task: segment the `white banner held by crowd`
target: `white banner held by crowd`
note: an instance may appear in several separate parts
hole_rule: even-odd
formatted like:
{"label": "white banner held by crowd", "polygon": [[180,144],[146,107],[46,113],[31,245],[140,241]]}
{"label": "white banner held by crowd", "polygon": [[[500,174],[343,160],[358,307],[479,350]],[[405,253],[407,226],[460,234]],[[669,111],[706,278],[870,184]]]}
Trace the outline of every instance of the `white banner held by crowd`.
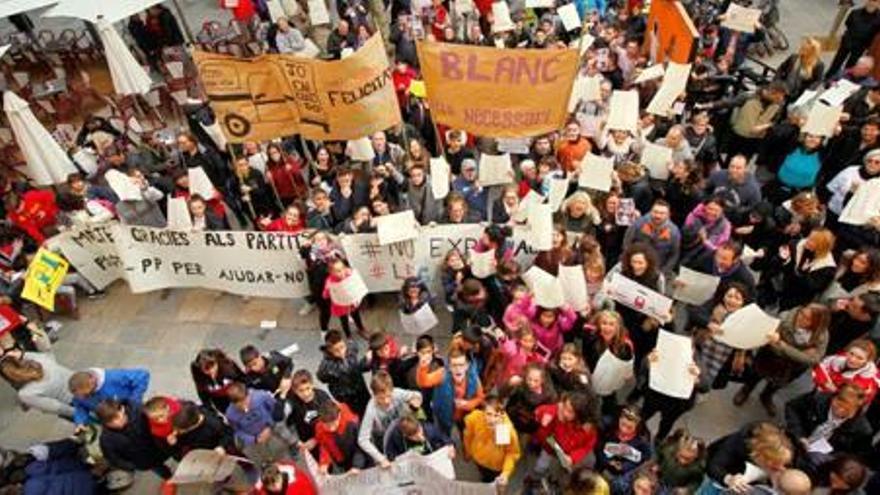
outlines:
{"label": "white banner held by crowd", "polygon": [[612,273],[610,278],[606,282],[605,289],[611,298],[620,303],[661,322],[667,322],[670,318],[672,303],[671,299],[632,280],[619,273]]}

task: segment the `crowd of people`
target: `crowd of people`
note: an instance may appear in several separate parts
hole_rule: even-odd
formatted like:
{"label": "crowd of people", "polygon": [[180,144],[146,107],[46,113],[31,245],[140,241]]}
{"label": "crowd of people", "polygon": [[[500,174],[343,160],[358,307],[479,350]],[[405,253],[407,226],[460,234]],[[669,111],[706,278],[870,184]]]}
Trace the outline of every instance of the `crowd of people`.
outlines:
{"label": "crowd of people", "polygon": [[[429,105],[413,83],[420,80],[416,39],[543,50],[566,47],[583,33],[563,29],[553,9],[514,10],[515,29],[493,34],[491,2],[477,1],[473,12],[462,16],[441,0],[419,10],[405,1],[390,4],[394,80],[404,123],[369,137],[374,159],[356,162],[347,155],[345,141],[312,142],[296,136],[220,149],[199,123],[210,123],[210,106],[202,105],[190,115],[191,128],[168,146],[148,136],[135,145],[100,116],[87,119],[76,144],[95,149],[101,157],[97,171],[72,174],[61,188],[39,189],[12,178],[3,182],[5,224],[0,235],[4,322],[0,374],[16,391],[22,405],[70,420],[81,437],[99,426],[100,454],[112,468],[171,476],[174,463],[196,448],[249,458],[219,485],[229,493],[318,494],[321,476],[390,467],[404,453],[427,455],[442,449],[476,467],[480,481],[526,493],[641,495],[699,493],[859,494],[880,492],[877,433],[880,426],[878,355],[880,303],[880,211],[871,211],[864,226],[839,220],[858,188],[880,179],[880,85],[872,76],[874,61],[864,53],[880,28],[880,0],[867,0],[850,13],[838,55],[825,71],[819,42],[809,37],[768,77],[746,85],[748,49],[763,32],[740,33],[721,26],[728,0],[714,17],[694,16],[701,34],[686,91],[666,116],[642,111],[637,131],[606,126],[612,90],[636,89],[645,108],[659,82],[633,82],[647,65],[646,10],[640,1],[575,2],[594,41],[583,53],[580,72],[601,77],[600,98],[575,100],[569,122],[558,131],[529,139],[527,152],[511,152],[515,175],[507,186],[484,187],[477,178],[481,154],[498,154],[499,141],[432,122]],[[151,373],[144,369],[69,369],[50,354],[55,333],[42,312],[21,297],[23,275],[34,252],[58,231],[111,221],[163,229],[168,198],[185,198],[194,231],[248,229],[300,235],[310,294],[299,313],[304,317],[317,308],[322,358],[318,369],[297,368],[288,349],[241,348],[236,359],[223,348],[202,349],[189,365],[198,400],[158,393],[147,397]],[[333,286],[354,275],[337,235],[376,232],[376,217],[409,209],[421,225],[481,223],[483,232],[471,251],[450,250],[436,269],[443,291],[431,294],[429,279],[407,278],[398,293],[400,313],[411,316],[427,305],[451,312],[452,328],[436,328],[411,342],[363,322],[369,304],[335,300]],[[562,267],[580,267],[589,298],[585,308],[542,306],[522,276],[530,266],[517,262],[511,232],[525,221],[520,208],[527,195],[547,196],[558,178],[571,184],[556,214],[551,249],[537,252],[532,264],[555,277]],[[679,302],[661,319],[615,301],[605,289],[607,278],[619,274],[653,291],[669,295],[684,284],[678,275],[683,268],[720,278],[714,294],[701,306]],[[761,382],[762,417],[743,417],[740,425],[718,438],[700,438],[678,419],[736,381],[732,407],[743,406]],[[651,377],[663,359],[657,337],[664,330],[691,338],[693,392],[685,399],[651,388]],[[92,485],[65,440],[32,447],[23,463],[66,467],[28,469],[27,483]],[[334,4],[336,23],[325,48],[330,59],[357,48],[378,27],[368,3],[349,0]],[[821,92],[844,81],[855,85],[831,137],[803,132],[807,111],[797,103],[806,91]],[[719,339],[725,319],[753,302],[781,321],[758,349],[738,350]],[[292,54],[305,49],[303,19],[280,19],[264,32],[269,50]],[[588,153],[613,159],[614,172],[608,192],[577,186]],[[667,179],[654,179],[641,158],[649,143],[672,148]],[[609,389],[593,380],[601,360],[626,362],[632,376]],[[70,273],[60,291],[75,314],[77,291],[94,298],[105,295],[81,275]],[[142,191],[142,199],[120,201],[104,177],[112,169],[126,174]],[[448,196],[434,198],[428,161],[443,156],[451,172]],[[215,190],[210,197],[190,192],[188,169],[201,168]],[[262,1],[238,0],[235,14],[245,21],[268,14]],[[129,29],[160,33],[172,21],[157,8],[144,26],[132,21]],[[810,391],[781,404],[775,393],[799,380],[813,383]],[[472,271],[472,256],[492,252],[494,274],[478,277]],[[138,43],[150,54],[167,39],[146,34]]]}

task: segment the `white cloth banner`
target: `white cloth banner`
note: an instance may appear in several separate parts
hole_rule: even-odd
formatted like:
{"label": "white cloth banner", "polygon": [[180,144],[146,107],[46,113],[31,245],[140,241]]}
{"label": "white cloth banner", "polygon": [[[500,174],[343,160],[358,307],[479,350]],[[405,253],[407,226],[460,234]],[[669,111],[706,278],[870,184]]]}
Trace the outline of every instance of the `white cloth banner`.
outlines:
{"label": "white cloth banner", "polygon": [[[254,297],[299,298],[309,294],[304,261],[299,257],[300,235],[278,232],[226,231],[205,232],[125,226],[113,222],[82,228],[75,228],[49,239],[49,245],[63,254],[77,270],[100,289],[119,279],[127,280],[133,293],[140,293],[168,288],[205,288]],[[484,228],[479,224],[425,226],[417,239],[381,246],[377,234],[356,234],[343,236],[339,241],[353,269],[359,272],[370,292],[398,292],[405,278],[416,276],[425,281],[437,294],[441,289],[440,270],[445,254],[456,248],[467,257],[476,245]],[[537,253],[526,242],[527,229],[515,226],[513,240],[515,259],[524,266],[531,263]]]}

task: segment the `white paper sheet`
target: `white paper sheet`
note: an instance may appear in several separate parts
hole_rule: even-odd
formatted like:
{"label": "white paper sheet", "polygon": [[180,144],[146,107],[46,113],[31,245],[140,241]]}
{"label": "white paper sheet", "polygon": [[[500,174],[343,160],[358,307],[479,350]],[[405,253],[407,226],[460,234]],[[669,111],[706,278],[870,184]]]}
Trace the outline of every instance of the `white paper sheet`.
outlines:
{"label": "white paper sheet", "polygon": [[592,373],[592,388],[595,393],[600,396],[608,396],[620,389],[629,380],[634,376],[633,367],[633,360],[624,361],[615,356],[612,352],[606,349],[600,357]]}
{"label": "white paper sheet", "polygon": [[612,184],[612,178],[614,166],[613,158],[609,157],[600,156],[588,153],[581,162],[581,166],[578,179],[578,186],[605,192],[610,191]]}
{"label": "white paper sheet", "polygon": [[363,279],[357,270],[352,269],[351,275],[338,282],[329,284],[329,291],[334,304],[346,306],[351,305],[357,305],[368,294],[368,289]]}
{"label": "white paper sheet", "polygon": [[819,100],[833,107],[842,105],[847,98],[860,89],[859,85],[845,79],[840,79],[820,95]]}
{"label": "white paper sheet", "polygon": [[556,4],[555,0],[525,0],[525,8],[553,8]]}
{"label": "white paper sheet", "polygon": [[529,154],[531,141],[530,138],[500,138],[496,139],[498,150],[503,153],[521,154],[524,155]]}
{"label": "white paper sheet", "polygon": [[108,169],[104,176],[107,182],[110,187],[120,200],[125,201],[129,200],[138,201],[143,199],[141,191],[132,181],[130,177],[115,169]]}
{"label": "white paper sheet", "polygon": [[569,305],[576,311],[580,312],[589,309],[589,298],[584,270],[582,265],[569,266],[561,265],[560,264],[557,277],[563,289],[565,302]]}
{"label": "white paper sheet", "polygon": [[345,154],[354,161],[371,161],[376,156],[371,141],[368,137],[364,137],[354,140],[348,140],[346,147]]}
{"label": "white paper sheet", "polygon": [[767,479],[767,473],[763,469],[756,465],[752,463],[747,461],[746,463],[744,472],[742,473],[744,480],[747,484],[751,484],[757,481]]}
{"label": "white paper sheet", "polygon": [[659,78],[664,76],[665,72],[665,67],[661,64],[656,64],[642,70],[634,81],[634,84],[638,84]]}
{"label": "white paper sheet", "polygon": [[540,268],[536,266],[532,266],[522,276],[523,280],[534,294],[534,302],[539,306],[547,308],[555,308],[560,307],[565,304],[562,287],[558,279]]}
{"label": "white paper sheet", "polygon": [[778,327],[780,320],[767,314],[756,304],[752,303],[736,311],[728,316],[721,325],[722,334],[712,336],[716,340],[736,349],[748,350],[757,348],[767,344],[767,335]]}
{"label": "white paper sheet", "polygon": [[[673,298],[686,303],[699,306],[709,300],[714,294],[720,282],[720,278],[716,276],[692,270],[686,267],[682,266],[676,281]],[[678,281],[684,284],[685,285],[678,285]]]}
{"label": "white paper sheet", "polygon": [[801,130],[801,132],[824,137],[832,136],[836,127],[839,123],[842,111],[842,107],[832,107],[820,102],[816,102],[811,108],[808,114],[806,123]]}
{"label": "white paper sheet", "polygon": [[492,27],[493,34],[494,33],[509,31],[513,30],[515,27],[511,17],[508,4],[504,1],[492,3],[493,22]]}
{"label": "white paper sheet", "polygon": [[379,244],[386,245],[418,238],[419,234],[418,223],[414,215],[413,210],[409,209],[399,212],[375,217]]}
{"label": "white paper sheet", "polygon": [[613,272],[605,283],[605,290],[612,299],[639,312],[663,322],[668,321],[672,303],[671,299],[632,280],[619,273]]}
{"label": "white paper sheet", "polygon": [[818,91],[814,90],[805,90],[796,101],[792,104],[792,108],[796,108],[804,106],[812,102],[813,99],[818,95]]}
{"label": "white paper sheet", "polygon": [[496,273],[495,249],[482,252],[471,250],[469,254],[472,274],[477,278],[486,278]]}
{"label": "white paper sheet", "polygon": [[839,222],[855,225],[865,225],[872,217],[880,215],[880,178],[875,178],[861,184],[853,195],[844,207],[839,218]]}
{"label": "white paper sheet", "polygon": [[444,198],[448,195],[450,188],[450,183],[449,179],[450,173],[450,166],[443,156],[436,158],[431,158],[429,163],[430,167],[430,174],[432,191],[434,198],[438,200]]}
{"label": "white paper sheet", "polygon": [[423,304],[416,312],[409,314],[400,313],[402,327],[405,333],[412,335],[420,335],[434,328],[438,323],[438,319],[436,315],[429,304]]}
{"label": "white paper sheet", "polygon": [[174,198],[168,198],[167,205],[167,228],[171,229],[191,231],[193,226],[187,203],[183,197],[178,197]]}
{"label": "white paper sheet", "polygon": [[528,218],[527,223],[529,228],[526,240],[528,244],[538,251],[550,250],[552,248],[553,222],[552,218],[553,212],[548,204],[543,204],[536,202],[532,202],[528,208]]}
{"label": "white paper sheet", "polygon": [[575,4],[570,3],[557,8],[557,13],[559,16],[565,30],[568,31],[572,31],[581,27],[581,20],[578,14]]}
{"label": "white paper sheet", "polygon": [[184,77],[184,67],[183,62],[179,61],[167,61],[165,65],[170,74],[172,79],[180,79]]}
{"label": "white paper sheet", "polygon": [[823,437],[821,437],[808,445],[808,452],[813,452],[821,454],[831,454],[834,450],[833,446],[829,443],[827,439]]}
{"label": "white paper sheet", "polygon": [[665,146],[647,141],[644,144],[641,155],[640,162],[647,170],[651,178],[661,180],[666,180],[669,175],[669,167],[672,161],[673,150]]}
{"label": "white paper sheet", "polygon": [[579,49],[579,55],[582,56],[586,53],[595,41],[594,37],[588,33],[585,33],[576,39],[572,40],[569,44],[569,48],[575,49]]}
{"label": "white paper sheet", "polygon": [[262,152],[258,152],[248,157],[248,163],[250,167],[260,171],[260,173],[265,175],[267,167],[268,158],[266,154]]}
{"label": "white paper sheet", "polygon": [[746,8],[739,5],[734,2],[731,2],[725,16],[722,26],[729,28],[729,29],[746,33],[754,33],[756,27],[761,16],[761,9]]}
{"label": "white paper sheet", "polygon": [[488,186],[508,184],[514,181],[510,155],[508,154],[496,155],[492,155],[484,153],[480,157],[478,180],[481,186],[487,187]]}
{"label": "white paper sheet", "polygon": [[511,442],[511,431],[510,426],[506,423],[496,423],[494,430],[495,432],[495,444],[499,446],[509,445]]}
{"label": "white paper sheet", "polygon": [[548,196],[548,203],[552,212],[556,212],[564,201],[569,185],[568,179],[559,177],[552,177],[550,184],[550,188]]}
{"label": "white paper sheet", "polygon": [[307,0],[307,4],[308,8],[310,21],[313,26],[326,24],[330,24],[330,17],[324,0]]}
{"label": "white paper sheet", "polygon": [[674,62],[670,62],[667,68],[660,87],[654,97],[648,105],[647,112],[657,115],[667,115],[672,108],[678,97],[685,92],[691,68],[691,64],[679,64]]}
{"label": "white paper sheet", "polygon": [[625,91],[615,90],[612,94],[610,100],[610,110],[606,126],[610,130],[625,130],[635,132],[638,126],[639,112],[639,104],[638,93],[634,90]]}
{"label": "white paper sheet", "polygon": [[526,195],[526,196],[521,199],[518,207],[512,216],[513,221],[517,223],[527,222],[531,204],[535,203],[539,203],[544,200],[543,196],[530,189]]}
{"label": "white paper sheet", "polygon": [[214,197],[216,189],[205,172],[201,167],[188,168],[188,177],[190,194],[199,194],[206,200],[210,200]]}
{"label": "white paper sheet", "polygon": [[650,364],[649,385],[651,389],[666,395],[682,399],[690,398],[695,383],[695,379],[688,369],[693,362],[693,352],[691,338],[679,335],[660,329],[658,336],[656,349],[658,356],[658,361]]}

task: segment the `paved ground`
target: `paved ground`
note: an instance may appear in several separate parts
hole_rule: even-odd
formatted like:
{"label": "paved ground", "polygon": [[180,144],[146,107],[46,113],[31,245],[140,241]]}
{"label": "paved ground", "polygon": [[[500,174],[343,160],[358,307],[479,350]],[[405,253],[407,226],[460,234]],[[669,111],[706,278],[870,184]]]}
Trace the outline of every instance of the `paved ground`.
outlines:
{"label": "paved ground", "polygon": [[[56,348],[59,361],[73,368],[93,366],[112,367],[146,367],[153,373],[149,394],[164,393],[190,398],[196,397],[188,371],[188,363],[199,349],[206,347],[221,347],[233,353],[246,343],[255,343],[263,349],[280,348],[296,341],[302,350],[294,358],[298,367],[316,369],[320,358],[316,315],[298,316],[299,301],[245,299],[203,290],[173,290],[163,299],[160,293],[133,295],[123,283],[112,287],[107,298],[99,301],[83,301],[80,321],[66,321]],[[71,430],[70,425],[37,412],[23,412],[15,403],[13,392],[8,386],[0,385],[0,438],[5,448],[22,448],[36,441],[67,435]],[[764,418],[763,410],[753,401],[742,408],[732,407],[731,400],[735,387],[716,392],[683,418],[682,422],[698,435],[709,439],[725,433],[747,420]],[[805,34],[826,34],[836,11],[836,0],[782,0],[782,25],[794,47]],[[375,307],[365,312],[368,327],[399,331],[393,299],[379,296]],[[194,30],[207,15],[217,16],[215,0],[181,0]],[[142,475],[133,493],[155,493],[156,478],[151,475]],[[261,320],[277,320],[278,328],[264,334],[259,327]],[[779,394],[780,403],[801,388],[796,386]],[[443,315],[440,328],[449,328],[447,315]],[[470,470],[462,469],[463,476],[470,477]],[[444,330],[437,330],[438,337],[447,335]],[[47,27],[57,26],[57,21],[52,21]]]}

